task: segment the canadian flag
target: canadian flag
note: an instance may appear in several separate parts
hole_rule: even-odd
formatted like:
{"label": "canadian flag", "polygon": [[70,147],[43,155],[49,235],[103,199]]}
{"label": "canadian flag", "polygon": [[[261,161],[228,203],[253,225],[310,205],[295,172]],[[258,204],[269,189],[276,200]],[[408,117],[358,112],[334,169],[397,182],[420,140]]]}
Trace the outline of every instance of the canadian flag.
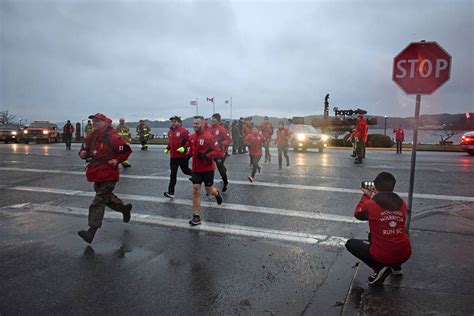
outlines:
{"label": "canadian flag", "polygon": [[214,97],[208,97],[206,98],[207,102],[211,102],[214,103]]}

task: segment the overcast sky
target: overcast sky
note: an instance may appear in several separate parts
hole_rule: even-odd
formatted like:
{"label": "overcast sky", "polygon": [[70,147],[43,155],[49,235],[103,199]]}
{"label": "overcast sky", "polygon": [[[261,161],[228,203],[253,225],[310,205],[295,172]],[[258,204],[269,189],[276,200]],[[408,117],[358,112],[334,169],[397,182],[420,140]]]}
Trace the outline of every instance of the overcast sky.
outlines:
{"label": "overcast sky", "polygon": [[431,96],[422,96],[422,114],[474,112],[473,87],[474,8],[472,0],[352,1],[113,1],[48,1],[0,0],[0,108],[29,120],[78,120],[96,112],[102,112],[115,119],[124,116],[127,120],[168,118],[175,114],[187,117],[195,114],[196,109],[188,101],[198,98],[200,114],[211,115],[212,104],[205,102],[206,97],[215,96],[216,110],[226,117],[230,117],[230,107],[223,102],[232,96],[234,117],[253,115],[266,115],[286,117],[322,113],[325,93],[330,93],[331,113],[333,105],[342,108],[366,108],[372,115],[413,116],[415,97],[406,95],[391,81],[393,58],[410,42],[422,40],[437,41],[452,55],[451,79]]}

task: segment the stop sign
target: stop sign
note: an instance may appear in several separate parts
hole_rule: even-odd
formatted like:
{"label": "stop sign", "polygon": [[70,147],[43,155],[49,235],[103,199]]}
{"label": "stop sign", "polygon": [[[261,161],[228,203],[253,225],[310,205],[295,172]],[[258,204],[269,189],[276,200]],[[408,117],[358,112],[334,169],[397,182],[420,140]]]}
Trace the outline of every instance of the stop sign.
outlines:
{"label": "stop sign", "polygon": [[451,56],[436,42],[415,42],[410,44],[394,58],[392,79],[398,86],[408,94],[431,94],[450,78]]}

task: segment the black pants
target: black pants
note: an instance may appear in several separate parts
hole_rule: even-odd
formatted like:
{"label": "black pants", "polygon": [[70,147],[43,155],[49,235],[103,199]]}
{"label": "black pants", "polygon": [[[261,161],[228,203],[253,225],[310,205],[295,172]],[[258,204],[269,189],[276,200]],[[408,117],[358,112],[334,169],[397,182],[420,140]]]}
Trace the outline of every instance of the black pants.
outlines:
{"label": "black pants", "polygon": [[258,169],[260,168],[258,164],[261,158],[261,155],[257,155],[259,156],[250,156],[252,167],[252,175],[251,173],[252,179],[255,175],[257,170]]}
{"label": "black pants", "polygon": [[265,150],[265,162],[269,162],[271,161],[271,157],[269,149],[269,145],[270,141],[268,140],[263,143],[263,146]]}
{"label": "black pants", "polygon": [[283,154],[286,160],[287,166],[289,166],[288,148],[288,146],[286,145],[279,145],[277,146],[278,152],[278,160],[279,168],[283,167],[282,166],[282,154]]}
{"label": "black pants", "polygon": [[64,137],[65,138],[66,148],[69,149],[71,148],[72,136],[72,135],[65,134]]}
{"label": "black pants", "polygon": [[237,154],[239,150],[239,138],[235,137],[234,139],[233,137],[232,153],[233,154]]}
{"label": "black pants", "polygon": [[140,138],[141,148],[143,149],[148,148],[148,143],[147,145],[148,137],[141,135]]}
{"label": "black pants", "polygon": [[177,175],[178,167],[180,167],[182,172],[187,175],[191,175],[193,173],[192,172],[188,165],[188,159],[183,157],[184,158],[171,158],[170,161],[170,171],[171,169],[170,177],[170,181],[168,189],[168,193],[173,194],[174,194],[175,187],[177,180]]}
{"label": "black pants", "polygon": [[370,243],[369,241],[365,240],[354,239],[350,239],[346,242],[345,246],[348,251],[356,257],[362,261],[375,271],[379,271],[384,265],[376,261],[371,255],[369,251]]}
{"label": "black pants", "polygon": [[402,153],[402,143],[404,142],[400,141],[396,141],[397,151],[397,153]]}
{"label": "black pants", "polygon": [[224,185],[228,185],[227,170],[224,164],[226,158],[224,157],[222,158],[218,158],[214,159],[215,163],[223,181]]}

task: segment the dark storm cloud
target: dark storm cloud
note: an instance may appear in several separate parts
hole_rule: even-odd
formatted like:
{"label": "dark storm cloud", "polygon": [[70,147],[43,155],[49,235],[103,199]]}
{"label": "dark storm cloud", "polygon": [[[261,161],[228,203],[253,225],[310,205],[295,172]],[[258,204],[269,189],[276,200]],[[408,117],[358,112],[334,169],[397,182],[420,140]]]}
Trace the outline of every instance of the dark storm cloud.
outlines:
{"label": "dark storm cloud", "polygon": [[1,38],[0,87],[0,107],[31,119],[80,119],[93,112],[104,111],[114,118],[122,116],[132,119],[143,117],[152,119],[168,117],[176,113],[185,117],[193,114],[195,110],[188,102],[198,96],[202,114],[210,114],[212,106],[205,102],[205,96],[215,96],[217,109],[227,116],[229,112],[223,101],[233,96],[234,116],[256,114],[286,116],[321,113],[324,94],[331,93],[331,104],[343,107],[364,107],[374,114],[400,116],[413,115],[414,97],[405,95],[391,80],[392,59],[411,41],[436,40],[453,56],[452,79],[433,95],[422,98],[422,113],[473,111],[473,52],[473,9],[471,1],[427,1],[279,2],[266,1],[254,2],[166,2],[58,1],[4,1],[0,3]]}

